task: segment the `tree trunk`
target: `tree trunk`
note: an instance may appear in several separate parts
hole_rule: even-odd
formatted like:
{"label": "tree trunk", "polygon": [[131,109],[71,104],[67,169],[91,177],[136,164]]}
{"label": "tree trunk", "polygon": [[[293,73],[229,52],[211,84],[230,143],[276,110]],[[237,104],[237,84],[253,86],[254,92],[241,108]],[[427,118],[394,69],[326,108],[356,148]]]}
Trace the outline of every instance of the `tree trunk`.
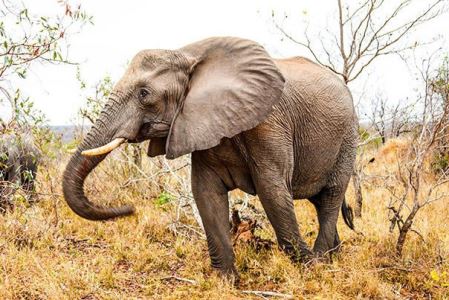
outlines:
{"label": "tree trunk", "polygon": [[360,218],[361,218],[362,214],[362,207],[363,203],[362,190],[360,177],[355,167],[354,169],[352,179],[355,195],[355,207],[354,214],[355,212],[355,217]]}
{"label": "tree trunk", "polygon": [[399,235],[396,246],[396,254],[399,256],[403,255],[402,254],[403,248],[407,235],[410,230],[414,220],[414,218],[419,209],[419,205],[415,203],[412,210],[404,223],[404,224],[400,229]]}

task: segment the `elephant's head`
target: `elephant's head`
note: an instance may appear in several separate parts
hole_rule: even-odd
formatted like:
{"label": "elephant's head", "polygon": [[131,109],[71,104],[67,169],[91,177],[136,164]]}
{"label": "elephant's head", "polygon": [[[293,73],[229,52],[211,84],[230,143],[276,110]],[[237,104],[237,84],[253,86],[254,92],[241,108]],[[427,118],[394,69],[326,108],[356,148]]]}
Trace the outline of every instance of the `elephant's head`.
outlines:
{"label": "elephant's head", "polygon": [[223,137],[230,137],[256,126],[269,115],[273,107],[280,99],[285,80],[272,60],[261,46],[251,41],[234,38],[210,38],[187,46],[178,50],[144,50],[136,55],[122,78],[116,85],[101,114],[68,164],[64,173],[63,186],[64,197],[74,212],[85,218],[95,220],[108,219],[133,213],[134,209],[130,206],[111,208],[95,205],[86,198],[83,189],[84,179],[105,157],[108,153],[124,142],[139,142],[150,139],[148,155],[153,156],[164,154],[171,159],[198,150],[203,150],[216,146]]}

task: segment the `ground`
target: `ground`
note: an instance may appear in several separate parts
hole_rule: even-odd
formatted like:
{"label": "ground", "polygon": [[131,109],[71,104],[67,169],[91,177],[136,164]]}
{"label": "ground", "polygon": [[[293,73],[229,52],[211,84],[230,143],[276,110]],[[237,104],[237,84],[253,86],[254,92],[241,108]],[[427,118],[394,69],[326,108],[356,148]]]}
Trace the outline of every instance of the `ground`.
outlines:
{"label": "ground", "polygon": [[[134,203],[137,211],[135,216],[104,222],[93,222],[82,219],[71,212],[61,195],[61,174],[70,155],[59,149],[54,157],[46,161],[38,174],[37,194],[38,203],[30,205],[18,194],[16,207],[0,216],[0,297],[4,299],[261,299],[261,297],[243,291],[270,291],[290,295],[298,299],[449,299],[449,201],[438,201],[420,211],[406,242],[402,257],[395,256],[395,245],[398,234],[396,229],[390,232],[389,211],[387,207],[391,196],[388,191],[375,184],[375,173],[385,169],[385,164],[394,164],[391,159],[378,158],[366,168],[373,179],[371,184],[365,183],[363,191],[364,198],[363,217],[355,221],[356,232],[350,230],[340,218],[338,226],[343,243],[341,252],[333,257],[331,262],[322,262],[306,265],[292,263],[276,246],[260,249],[243,240],[235,246],[237,268],[241,275],[240,285],[236,287],[220,279],[211,269],[204,236],[186,206],[188,202],[188,158],[168,162],[163,159],[145,159],[142,168],[135,168],[128,158],[118,154],[108,159],[88,179],[86,191],[93,200],[103,204],[127,202]],[[308,201],[296,201],[295,208],[301,232],[310,246],[316,237],[318,226],[314,209]],[[275,241],[273,231],[264,215],[254,215],[252,210],[248,208],[241,211],[243,217],[257,218],[261,227],[254,232],[259,237]],[[249,204],[255,206],[256,211],[262,211],[257,198],[250,197]],[[233,203],[245,198],[242,192],[233,192]],[[353,191],[349,188],[347,195],[349,203],[353,204]],[[185,203],[179,204],[183,196]]]}

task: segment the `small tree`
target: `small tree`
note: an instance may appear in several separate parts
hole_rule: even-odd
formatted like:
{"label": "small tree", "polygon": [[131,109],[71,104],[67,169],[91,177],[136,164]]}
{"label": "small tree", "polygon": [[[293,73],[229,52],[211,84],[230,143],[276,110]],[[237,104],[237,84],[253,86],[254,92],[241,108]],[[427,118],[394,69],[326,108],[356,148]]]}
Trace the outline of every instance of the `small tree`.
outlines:
{"label": "small tree", "polygon": [[14,80],[25,78],[30,67],[35,63],[72,63],[68,58],[67,52],[68,46],[67,40],[82,26],[87,23],[92,22],[92,18],[85,13],[80,6],[73,8],[68,1],[58,0],[61,10],[59,14],[55,16],[34,15],[24,4],[18,4],[10,0],[1,0],[0,5],[0,106],[8,105],[11,109],[11,118],[9,125],[13,127],[28,125],[41,125],[45,119],[42,113],[35,109],[32,100],[23,97],[19,89],[14,88]]}
{"label": "small tree", "polygon": [[449,79],[448,64],[443,64],[437,71],[432,71],[430,60],[423,62],[423,68],[421,72],[421,76],[424,83],[424,92],[420,99],[422,110],[420,122],[416,127],[417,133],[413,136],[405,165],[398,164],[398,171],[395,175],[396,180],[401,188],[397,189],[389,188],[392,198],[389,207],[392,213],[390,230],[398,228],[399,234],[396,246],[396,254],[401,255],[406,238],[412,227],[415,218],[420,209],[436,201],[449,198],[449,194],[441,192],[438,188],[449,181],[449,174],[446,170],[438,173],[431,182],[425,180],[425,175],[434,175],[432,165],[428,163],[432,158],[432,154],[440,152],[442,147],[446,147],[441,141],[447,141],[449,136]]}
{"label": "small tree", "polygon": [[[0,5],[0,106],[2,110],[6,107],[10,109],[11,118],[6,122],[0,118],[0,138],[6,137],[5,133],[10,133],[14,140],[20,141],[24,133],[30,131],[39,138],[34,138],[34,143],[46,157],[50,156],[48,147],[50,143],[55,141],[54,136],[49,129],[43,126],[46,122],[45,115],[34,107],[34,102],[28,97],[22,96],[22,91],[14,86],[17,81],[26,78],[28,72],[32,65],[38,63],[44,63],[65,64],[70,63],[67,54],[68,45],[67,40],[82,26],[91,21],[91,17],[81,10],[80,6],[73,8],[68,1],[58,1],[61,11],[55,16],[35,15],[22,3],[10,0],[1,0]],[[12,189],[4,188],[0,192],[6,194],[7,199],[15,193],[4,192],[9,190],[15,191],[14,182],[0,182],[3,187],[13,187]],[[4,163],[9,154],[4,152],[0,154]]]}
{"label": "small tree", "polygon": [[[79,113],[81,117],[87,119],[92,125],[100,114],[102,109],[111,93],[113,86],[112,80],[109,75],[107,75],[92,86],[93,92],[86,95],[86,102],[84,106],[80,109]],[[80,84],[80,89],[84,91],[88,89],[87,85],[81,77],[80,70],[78,67],[77,72],[77,79]]]}

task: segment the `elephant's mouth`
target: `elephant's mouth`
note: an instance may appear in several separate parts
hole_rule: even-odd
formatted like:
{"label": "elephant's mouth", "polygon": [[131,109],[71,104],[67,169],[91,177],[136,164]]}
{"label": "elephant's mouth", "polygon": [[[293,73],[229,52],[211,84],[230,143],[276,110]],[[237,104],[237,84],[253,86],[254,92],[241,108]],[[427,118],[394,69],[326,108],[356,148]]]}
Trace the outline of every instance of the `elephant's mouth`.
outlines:
{"label": "elephant's mouth", "polygon": [[155,121],[147,122],[142,125],[138,133],[135,137],[130,139],[122,137],[115,138],[110,142],[102,146],[95,148],[82,151],[82,155],[87,156],[97,156],[107,154],[117,148],[122,144],[126,142],[131,143],[139,143],[152,138],[162,138],[167,136],[170,128],[170,123],[163,121],[159,121]]}
{"label": "elephant's mouth", "polygon": [[161,120],[152,120],[154,121],[147,122],[142,125],[138,133],[134,139],[127,140],[129,141],[127,142],[133,143],[137,143],[145,141],[154,138],[166,137],[168,135],[170,128],[171,124],[169,122]]}

